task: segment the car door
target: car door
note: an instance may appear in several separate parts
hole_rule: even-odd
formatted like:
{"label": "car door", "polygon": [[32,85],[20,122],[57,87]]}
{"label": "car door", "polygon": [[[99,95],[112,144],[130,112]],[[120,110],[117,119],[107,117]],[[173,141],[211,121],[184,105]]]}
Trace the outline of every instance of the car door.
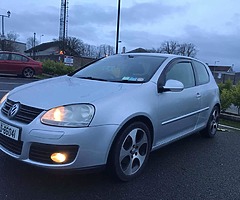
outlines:
{"label": "car door", "polygon": [[195,72],[196,81],[197,89],[199,92],[200,97],[201,95],[200,102],[200,111],[197,127],[201,127],[205,125],[211,111],[212,107],[215,103],[215,101],[214,101],[216,93],[215,94],[216,86],[216,85],[210,83],[210,75],[208,71],[206,66],[202,63],[197,61],[193,61]]}
{"label": "car door", "polygon": [[28,60],[24,56],[17,54],[12,53],[10,57],[11,67],[10,66],[11,73],[17,74],[21,74],[24,67],[25,67]]}
{"label": "car door", "polygon": [[0,53],[0,73],[8,73],[9,71],[9,66],[8,68],[9,59],[8,61],[9,57],[9,54],[4,52]]}
{"label": "car door", "polygon": [[163,72],[159,80],[159,83],[165,84],[167,80],[175,80],[179,81],[184,84],[184,88],[181,92],[169,91],[159,92],[159,123],[161,127],[160,130],[159,138],[161,141],[168,140],[170,141],[187,134],[194,130],[199,116],[200,100],[199,94],[196,88],[196,82],[194,74],[193,66],[191,60],[186,60],[182,59],[174,62],[168,65]]}

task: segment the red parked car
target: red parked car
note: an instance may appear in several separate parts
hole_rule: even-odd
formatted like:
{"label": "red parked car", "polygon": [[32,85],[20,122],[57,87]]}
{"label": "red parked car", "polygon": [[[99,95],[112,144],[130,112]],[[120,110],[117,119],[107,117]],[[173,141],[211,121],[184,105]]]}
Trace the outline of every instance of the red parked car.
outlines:
{"label": "red parked car", "polygon": [[42,73],[42,63],[38,61],[33,60],[33,59],[26,56],[22,54],[14,52],[2,51],[0,51],[0,73],[13,74],[24,76],[24,77],[29,78],[33,77],[34,75],[38,75]]}

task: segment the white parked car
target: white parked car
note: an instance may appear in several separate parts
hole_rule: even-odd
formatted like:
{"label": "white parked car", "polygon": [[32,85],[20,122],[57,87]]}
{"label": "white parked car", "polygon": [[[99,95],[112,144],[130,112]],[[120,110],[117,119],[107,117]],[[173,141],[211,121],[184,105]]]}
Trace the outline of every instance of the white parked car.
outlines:
{"label": "white parked car", "polygon": [[212,137],[216,134],[220,109],[219,92],[218,87],[208,67],[203,63],[195,59],[181,56],[162,54],[142,54],[125,54],[110,56],[95,62],[71,74],[27,84],[14,89],[4,96],[0,103],[0,149],[8,155],[17,159],[36,166],[58,170],[68,170],[72,169],[83,170],[109,166],[112,171],[120,180],[127,181],[139,175],[143,170],[147,162],[150,152],[181,138],[200,131],[204,136]]}

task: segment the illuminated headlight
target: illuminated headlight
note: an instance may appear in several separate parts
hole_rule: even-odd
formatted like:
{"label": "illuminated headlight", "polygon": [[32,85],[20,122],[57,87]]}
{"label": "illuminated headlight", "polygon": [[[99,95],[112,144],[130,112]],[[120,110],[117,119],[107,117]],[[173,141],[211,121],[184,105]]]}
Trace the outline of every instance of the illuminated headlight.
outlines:
{"label": "illuminated headlight", "polygon": [[0,104],[1,104],[6,100],[9,93],[5,94],[1,100],[0,99]]}
{"label": "illuminated headlight", "polygon": [[95,110],[93,106],[89,104],[78,104],[74,105],[70,105],[57,107],[52,109],[48,111],[42,116],[41,121],[44,124],[56,126],[76,127],[85,127],[89,125],[94,115]]}

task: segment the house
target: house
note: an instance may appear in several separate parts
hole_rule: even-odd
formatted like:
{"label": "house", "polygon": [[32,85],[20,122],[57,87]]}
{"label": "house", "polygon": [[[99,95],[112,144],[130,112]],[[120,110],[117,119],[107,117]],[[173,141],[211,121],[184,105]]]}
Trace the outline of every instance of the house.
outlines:
{"label": "house", "polygon": [[41,44],[36,46],[25,51],[25,54],[35,59],[44,60],[50,59],[51,60],[57,61],[61,61],[68,65],[72,65],[76,67],[81,67],[85,65],[94,60],[93,58],[83,57],[79,56],[77,52],[67,45],[65,47],[63,53],[63,42],[61,41],[54,41],[52,42],[43,43]]}
{"label": "house", "polygon": [[[63,53],[63,45],[62,41],[55,41],[51,42],[43,43],[27,50],[24,52],[29,56],[41,56],[58,55],[62,55]],[[64,50],[66,55],[71,56],[77,56],[78,54],[77,52],[72,49],[67,45],[66,45]]]}
{"label": "house", "polygon": [[240,80],[240,73],[234,71],[232,66],[219,66],[209,65],[209,67],[217,83],[225,83],[225,81],[230,80],[234,83],[232,84],[237,84]]}
{"label": "house", "polygon": [[219,73],[229,73],[233,72],[233,70],[232,66],[220,66],[208,65],[211,71],[214,73],[214,72]]}
{"label": "house", "polygon": [[26,44],[21,42],[14,41],[5,39],[1,40],[0,41],[0,50],[5,51],[11,51],[18,52],[24,54],[24,53],[26,49]]}

